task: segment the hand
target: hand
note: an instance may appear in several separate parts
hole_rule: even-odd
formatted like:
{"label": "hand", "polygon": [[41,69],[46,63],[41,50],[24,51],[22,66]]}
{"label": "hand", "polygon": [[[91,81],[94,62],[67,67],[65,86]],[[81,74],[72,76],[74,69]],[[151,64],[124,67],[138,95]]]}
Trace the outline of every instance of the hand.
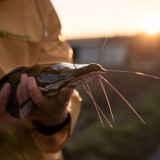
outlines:
{"label": "hand", "polygon": [[6,83],[2,88],[0,91],[0,127],[1,131],[3,128],[4,130],[6,126],[7,127],[11,125],[15,125],[17,124],[17,120],[13,117],[6,111],[6,107],[8,102],[11,91],[11,85],[8,83]]}
{"label": "hand", "polygon": [[6,83],[2,88],[0,91],[0,113],[1,115],[5,113],[6,106],[8,102],[11,90],[11,85],[8,83]]}
{"label": "hand", "polygon": [[[26,74],[22,74],[20,81],[20,84],[18,85],[17,92],[17,97],[20,104],[21,104],[29,97],[31,97],[32,101],[29,101],[21,110],[21,117],[22,119],[31,120],[36,120],[47,126],[53,125],[57,125],[61,123],[67,118],[68,114],[67,107],[68,103],[73,91],[73,89],[65,88],[63,88],[59,94],[59,95],[56,96],[51,98],[46,98],[48,97],[43,96],[38,86],[37,85],[36,80],[32,77],[28,77],[28,75]],[[34,107],[35,104],[36,106],[36,111],[31,113],[31,112],[30,108]]]}

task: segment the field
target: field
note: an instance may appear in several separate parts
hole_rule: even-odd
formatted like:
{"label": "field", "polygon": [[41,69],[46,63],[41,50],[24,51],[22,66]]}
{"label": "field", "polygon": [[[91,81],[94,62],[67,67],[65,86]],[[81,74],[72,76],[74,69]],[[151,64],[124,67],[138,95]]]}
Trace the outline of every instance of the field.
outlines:
{"label": "field", "polygon": [[[112,83],[123,95],[132,105],[136,110],[140,114],[144,120],[146,124],[144,125],[115,92],[114,92],[106,85],[106,89],[112,107],[115,120],[114,124],[112,121],[106,101],[101,88],[99,84],[95,80],[89,83],[93,94],[97,102],[101,107],[113,125],[113,129],[111,129],[105,121],[105,128],[103,128],[101,124],[92,102],[81,86],[78,89],[82,96],[83,100],[82,110],[76,127],[74,133],[69,141],[66,145],[64,149],[64,155],[66,160],[133,160],[137,159],[146,160],[159,160],[153,157],[158,153],[156,152],[160,144],[160,129],[159,125],[160,121],[160,81],[158,80],[148,78],[129,74],[119,73],[107,73],[104,77]],[[150,69],[143,69],[141,67],[139,71],[154,75],[159,75],[160,73],[159,69],[160,69],[159,65]],[[134,67],[128,67],[122,67],[117,69],[126,70],[134,70]]]}

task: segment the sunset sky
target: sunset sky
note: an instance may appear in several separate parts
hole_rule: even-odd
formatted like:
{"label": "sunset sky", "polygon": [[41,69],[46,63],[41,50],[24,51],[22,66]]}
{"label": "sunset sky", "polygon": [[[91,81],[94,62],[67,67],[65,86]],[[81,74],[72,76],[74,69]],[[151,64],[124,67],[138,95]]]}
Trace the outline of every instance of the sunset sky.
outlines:
{"label": "sunset sky", "polygon": [[99,36],[105,36],[129,34],[133,34],[137,33],[144,32],[152,34],[160,32],[160,0],[102,0],[51,0],[60,18],[62,25],[62,33],[68,38],[92,37]]}

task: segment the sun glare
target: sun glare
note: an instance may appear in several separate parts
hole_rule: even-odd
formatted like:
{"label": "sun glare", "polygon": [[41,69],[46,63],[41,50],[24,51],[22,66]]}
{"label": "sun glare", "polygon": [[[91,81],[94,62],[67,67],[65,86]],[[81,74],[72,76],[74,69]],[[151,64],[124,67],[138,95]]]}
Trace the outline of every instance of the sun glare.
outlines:
{"label": "sun glare", "polygon": [[145,32],[152,35],[155,34],[159,33],[160,31],[160,20],[155,16],[148,16],[144,21],[144,25],[143,23],[144,28],[144,32]]}

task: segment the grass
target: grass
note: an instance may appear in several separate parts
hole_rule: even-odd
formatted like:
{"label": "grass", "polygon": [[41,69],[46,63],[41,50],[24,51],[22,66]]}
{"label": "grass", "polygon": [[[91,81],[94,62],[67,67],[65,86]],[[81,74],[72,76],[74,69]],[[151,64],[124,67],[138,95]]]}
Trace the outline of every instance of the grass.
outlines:
{"label": "grass", "polygon": [[[103,128],[98,120],[93,118],[92,121],[87,123],[82,120],[82,116],[80,117],[79,124],[76,129],[75,133],[70,141],[65,148],[65,154],[66,158],[71,160],[76,158],[78,160],[95,160],[93,159],[100,160],[121,160],[119,159],[128,160],[132,160],[138,159],[145,160],[147,156],[153,152],[155,148],[159,145],[160,139],[159,137],[160,133],[159,123],[160,121],[160,108],[158,104],[160,104],[160,93],[157,91],[152,93],[147,96],[142,96],[137,103],[140,107],[136,109],[142,116],[146,123],[144,126],[138,119],[130,110],[126,109],[126,105],[122,104],[121,109],[115,112],[115,118],[116,122],[113,129],[108,127]],[[85,116],[92,113],[88,112]]]}

